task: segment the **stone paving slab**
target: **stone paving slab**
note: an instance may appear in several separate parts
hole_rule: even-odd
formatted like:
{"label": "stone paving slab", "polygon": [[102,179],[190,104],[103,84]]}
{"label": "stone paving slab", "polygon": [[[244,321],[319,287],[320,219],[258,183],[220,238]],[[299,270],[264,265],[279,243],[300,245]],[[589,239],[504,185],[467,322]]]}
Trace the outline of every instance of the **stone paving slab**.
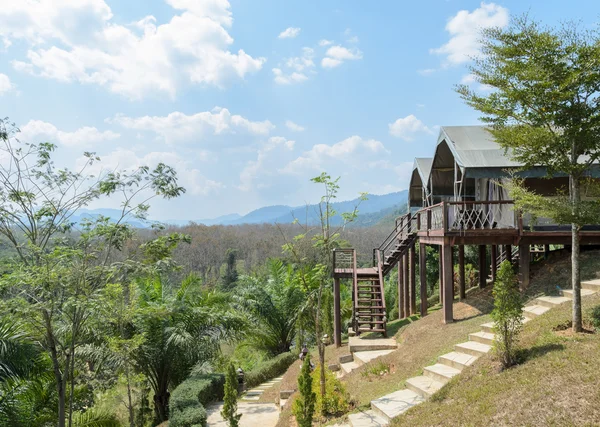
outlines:
{"label": "stone paving slab", "polygon": [[395,350],[376,350],[374,351],[365,351],[355,352],[353,355],[355,359],[359,359],[362,363],[367,363],[379,357],[381,357],[389,354],[393,352]]}
{"label": "stone paving slab", "polygon": [[423,397],[412,391],[407,389],[403,389],[384,396],[375,400],[371,401],[371,406],[377,414],[383,417],[389,421],[390,420],[406,411],[411,407],[423,402],[424,401]]}
{"label": "stone paving slab", "polygon": [[348,416],[350,423],[351,427],[383,427],[388,425],[388,421],[379,416],[373,411],[369,409],[369,411],[352,414]]}
{"label": "stone paving slab", "polygon": [[[242,414],[239,427],[275,427],[279,418],[279,410],[275,404],[257,404],[238,402],[238,413]],[[227,424],[220,415],[220,411],[222,410],[223,402],[207,406],[207,427],[227,427]]]}
{"label": "stone paving slab", "polygon": [[394,338],[371,338],[349,337],[349,350],[353,353],[363,351],[390,350],[394,350],[399,346]]}

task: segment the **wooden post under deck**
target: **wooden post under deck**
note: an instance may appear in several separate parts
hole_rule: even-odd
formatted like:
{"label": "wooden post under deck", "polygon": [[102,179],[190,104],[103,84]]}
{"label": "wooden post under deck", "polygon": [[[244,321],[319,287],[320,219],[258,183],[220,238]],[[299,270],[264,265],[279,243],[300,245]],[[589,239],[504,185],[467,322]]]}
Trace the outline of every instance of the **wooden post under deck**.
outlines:
{"label": "wooden post under deck", "polygon": [[452,246],[445,242],[442,247],[441,259],[443,259],[443,280],[442,287],[444,291],[443,294],[443,307],[444,317],[443,321],[445,324],[453,322],[453,277],[452,254]]}
{"label": "wooden post under deck", "polygon": [[495,245],[491,245],[491,275],[493,284],[496,280],[497,268],[497,246]]}
{"label": "wooden post under deck", "polygon": [[466,298],[465,272],[465,264],[464,249],[464,245],[459,245],[459,297],[461,301],[465,300]]}
{"label": "wooden post under deck", "polygon": [[519,278],[521,285],[521,289],[525,289],[529,286],[530,274],[530,244],[519,244]]}
{"label": "wooden post under deck", "polygon": [[510,245],[505,245],[506,259],[507,260],[511,263],[512,263],[512,246]]}
{"label": "wooden post under deck", "polygon": [[341,315],[340,292],[340,278],[334,278],[334,341],[336,348],[340,348],[342,344],[341,323]]}
{"label": "wooden post under deck", "polygon": [[486,285],[488,272],[487,270],[486,249],[486,245],[479,245],[479,255],[478,259],[479,265],[479,287],[483,289]]}
{"label": "wooden post under deck", "polygon": [[398,313],[399,319],[404,318],[404,306],[403,295],[404,287],[403,283],[404,275],[404,264],[401,258],[398,262]]}
{"label": "wooden post under deck", "polygon": [[409,287],[410,289],[409,278],[410,273],[409,268],[409,257],[407,252],[403,257],[404,265],[404,311],[405,317],[410,317],[410,294]]}
{"label": "wooden post under deck", "polygon": [[443,301],[443,263],[442,248],[440,245],[439,250],[439,300],[441,304]]}
{"label": "wooden post under deck", "polygon": [[409,255],[410,273],[409,283],[410,291],[410,315],[416,314],[416,265],[415,248],[414,244],[410,249]]}
{"label": "wooden post under deck", "polygon": [[420,273],[420,288],[421,306],[420,311],[421,317],[427,315],[427,288],[426,265],[426,249],[425,244],[420,243],[419,263]]}

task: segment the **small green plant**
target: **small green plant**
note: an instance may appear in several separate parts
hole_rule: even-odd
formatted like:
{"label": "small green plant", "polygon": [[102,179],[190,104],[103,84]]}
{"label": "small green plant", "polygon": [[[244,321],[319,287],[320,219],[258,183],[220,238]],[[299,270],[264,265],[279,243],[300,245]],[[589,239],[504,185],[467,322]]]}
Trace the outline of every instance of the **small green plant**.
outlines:
{"label": "small green plant", "polygon": [[390,364],[379,361],[371,365],[368,365],[366,369],[361,372],[362,377],[368,377],[369,375],[380,376],[384,376],[390,372]]}
{"label": "small green plant", "polygon": [[499,268],[493,290],[494,306],[491,316],[495,323],[494,330],[495,334],[494,347],[494,351],[501,361],[503,368],[508,368],[516,363],[516,346],[519,334],[522,328],[524,318],[522,313],[523,305],[518,285],[518,280],[509,261],[504,261]]}
{"label": "small green plant", "polygon": [[348,411],[349,403],[349,396],[342,382],[336,377],[334,373],[326,369],[325,370],[326,381],[325,394],[324,396],[316,392],[320,390],[320,385],[318,382],[321,372],[321,367],[319,364],[313,372],[313,389],[316,394],[315,411],[322,416],[333,415],[340,415]]}
{"label": "small green plant", "polygon": [[237,400],[238,396],[237,387],[237,376],[234,365],[230,363],[226,373],[224,393],[224,402],[221,415],[227,423],[229,427],[239,427],[239,421],[242,415],[237,413]]}
{"label": "small green plant", "polygon": [[596,331],[600,332],[600,305],[596,305],[598,306],[593,307],[591,311],[591,319],[592,325]]}
{"label": "small green plant", "polygon": [[298,378],[299,398],[294,401],[293,412],[296,418],[299,427],[311,427],[315,410],[316,394],[313,390],[313,379],[311,375],[310,358],[310,354],[307,354],[303,362],[300,375]]}

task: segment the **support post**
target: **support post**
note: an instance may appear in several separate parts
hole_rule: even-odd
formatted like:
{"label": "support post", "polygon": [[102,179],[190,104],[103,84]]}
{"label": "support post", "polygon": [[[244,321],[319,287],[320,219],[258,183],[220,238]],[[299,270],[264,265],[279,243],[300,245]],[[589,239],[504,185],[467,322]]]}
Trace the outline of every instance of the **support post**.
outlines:
{"label": "support post", "polygon": [[510,245],[505,245],[506,259],[507,260],[512,264],[512,246]]}
{"label": "support post", "polygon": [[479,270],[479,287],[483,289],[486,285],[488,272],[487,271],[486,248],[486,245],[479,245],[479,254],[478,258]]}
{"label": "support post", "polygon": [[419,263],[420,273],[420,288],[421,306],[420,311],[421,317],[427,316],[427,287],[426,264],[426,249],[425,244],[420,243]]}
{"label": "support post", "polygon": [[441,259],[443,259],[442,266],[443,264],[443,284],[442,286],[444,290],[443,295],[443,307],[444,317],[443,322],[446,324],[453,322],[453,300],[452,296],[453,294],[452,287],[453,289],[452,258],[452,246],[445,242],[442,247]]}
{"label": "support post", "polygon": [[398,262],[398,301],[397,299],[398,307],[398,313],[399,319],[404,318],[404,312],[403,291],[404,288],[403,283],[404,274],[403,271],[404,265],[401,258]]}
{"label": "support post", "polygon": [[409,287],[410,289],[409,278],[410,274],[409,267],[409,257],[407,252],[403,257],[404,267],[404,309],[405,317],[410,317],[410,294]]}
{"label": "support post", "polygon": [[529,286],[530,272],[530,248],[529,244],[519,244],[519,278],[521,285],[521,289],[525,289]]}
{"label": "support post", "polygon": [[441,304],[443,301],[443,263],[442,246],[440,246],[439,249],[439,300]]}
{"label": "support post", "polygon": [[491,245],[491,269],[492,283],[495,283],[496,279],[497,269],[497,246],[495,245]]}
{"label": "support post", "polygon": [[334,278],[334,341],[336,348],[340,348],[342,344],[341,321],[340,286],[340,278]]}
{"label": "support post", "polygon": [[466,291],[465,270],[465,260],[464,245],[459,245],[459,297],[461,301],[466,300]]}
{"label": "support post", "polygon": [[410,297],[410,315],[416,314],[416,266],[415,247],[414,245],[410,247],[409,253],[410,275],[409,279]]}
{"label": "support post", "polygon": [[544,259],[547,259],[549,256],[550,249],[550,245],[549,244],[545,244],[544,247]]}

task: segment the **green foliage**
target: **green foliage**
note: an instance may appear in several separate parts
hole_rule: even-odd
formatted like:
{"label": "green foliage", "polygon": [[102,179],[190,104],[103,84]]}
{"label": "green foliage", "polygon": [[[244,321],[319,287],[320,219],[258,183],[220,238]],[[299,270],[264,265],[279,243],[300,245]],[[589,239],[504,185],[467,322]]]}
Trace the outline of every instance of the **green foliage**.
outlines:
{"label": "green foliage", "polygon": [[346,390],[344,384],[338,379],[334,373],[326,369],[325,368],[326,390],[324,397],[319,392],[320,386],[319,382],[320,378],[321,367],[319,364],[312,374],[313,378],[312,386],[313,390],[316,394],[316,398],[315,407],[316,413],[323,415],[339,415],[347,412],[349,405],[349,395]]}
{"label": "green foliage", "polygon": [[504,261],[499,268],[493,290],[494,306],[491,316],[495,324],[494,329],[495,334],[494,349],[504,368],[508,368],[516,363],[516,348],[518,337],[523,325],[523,304],[518,285],[518,280],[509,261]]}
{"label": "green foliage", "polygon": [[592,324],[596,331],[600,332],[600,305],[596,305],[591,311],[591,318]]}
{"label": "green foliage", "polygon": [[237,400],[238,396],[237,387],[238,383],[236,371],[234,365],[230,364],[227,370],[224,392],[224,403],[222,408],[221,415],[229,427],[239,427],[239,421],[242,415],[237,413]]}
{"label": "green foliage", "polygon": [[313,390],[313,379],[311,375],[310,358],[310,354],[307,354],[303,362],[300,375],[299,374],[298,381],[299,397],[294,401],[293,408],[293,412],[299,427],[312,427],[312,421],[314,416],[316,400],[316,394]]}
{"label": "green foliage", "polygon": [[199,373],[200,369],[195,369],[186,380],[173,390],[170,401],[170,412],[169,425],[172,427],[181,427],[204,426],[205,424],[207,415],[204,406],[209,403],[220,400],[224,397],[224,393],[225,377],[220,374],[205,374]]}
{"label": "green foliage", "polygon": [[238,278],[238,273],[236,267],[236,251],[228,248],[226,256],[226,269],[222,279],[222,286],[223,290],[228,291],[232,290],[236,285]]}
{"label": "green foliage", "polygon": [[288,368],[296,361],[298,356],[292,353],[288,352],[279,355],[262,363],[252,370],[245,373],[245,379],[246,387],[252,388],[260,384],[285,373]]}

